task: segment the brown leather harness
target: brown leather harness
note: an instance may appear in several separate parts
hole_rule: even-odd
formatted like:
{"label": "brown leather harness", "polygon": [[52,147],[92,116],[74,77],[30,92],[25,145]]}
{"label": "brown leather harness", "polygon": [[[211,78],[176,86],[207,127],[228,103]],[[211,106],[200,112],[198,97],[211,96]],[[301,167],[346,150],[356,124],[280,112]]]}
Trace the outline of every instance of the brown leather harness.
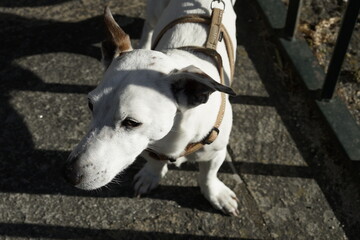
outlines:
{"label": "brown leather harness", "polygon": [[[209,35],[205,44],[205,47],[193,46],[187,46],[176,48],[179,49],[203,53],[213,58],[217,64],[217,68],[220,76],[220,83],[225,85],[224,72],[221,55],[216,51],[217,43],[220,41],[224,40],[229,61],[231,74],[230,79],[230,85],[234,72],[234,48],[228,33],[222,22],[222,17],[224,9],[216,8],[212,8],[212,13],[211,17],[204,15],[189,15],[176,19],[168,24],[158,35],[152,45],[152,49],[156,48],[160,40],[166,32],[177,24],[188,23],[201,23],[210,25]],[[223,119],[225,111],[226,101],[225,93],[221,92],[221,104],[214,126],[206,137],[200,141],[195,143],[189,143],[179,157],[183,157],[195,152],[200,149],[205,145],[210,144],[215,141],[219,133],[219,128]],[[159,160],[168,160],[172,162],[177,161],[175,159],[155,151],[149,148],[145,149],[152,158]],[[215,1],[220,2],[219,0],[215,0]],[[221,1],[223,3],[225,9],[225,4]]]}

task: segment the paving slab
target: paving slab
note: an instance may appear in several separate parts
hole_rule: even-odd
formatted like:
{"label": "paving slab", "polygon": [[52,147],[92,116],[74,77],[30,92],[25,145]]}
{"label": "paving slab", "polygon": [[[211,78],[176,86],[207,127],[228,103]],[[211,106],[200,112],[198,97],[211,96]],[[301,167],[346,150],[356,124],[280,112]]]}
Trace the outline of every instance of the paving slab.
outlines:
{"label": "paving slab", "polygon": [[[342,156],[328,150],[330,144],[320,127],[316,116],[311,115],[311,109],[298,93],[298,88],[286,71],[279,67],[276,50],[264,29],[259,16],[249,0],[238,1],[236,7],[238,15],[238,40],[237,61],[234,88],[239,95],[232,99],[234,114],[234,126],[229,146],[229,151],[232,161],[224,164],[218,176],[239,196],[240,217],[229,217],[213,209],[201,194],[196,182],[197,176],[197,164],[185,164],[179,168],[172,167],[155,192],[141,198],[133,198],[132,177],[141,167],[144,161],[140,159],[108,186],[98,191],[81,191],[68,186],[61,177],[61,167],[71,150],[85,133],[90,118],[86,95],[101,79],[102,67],[99,61],[99,43],[102,39],[102,10],[107,1],[96,0],[80,1],[61,0],[51,1],[1,1],[0,6],[0,31],[2,35],[0,53],[0,120],[1,124],[0,137],[0,239],[355,239],[359,232],[359,195],[357,186],[352,180],[343,165],[338,163]],[[113,1],[112,8],[116,18],[133,39],[134,45],[139,39],[144,17],[145,1]]]}

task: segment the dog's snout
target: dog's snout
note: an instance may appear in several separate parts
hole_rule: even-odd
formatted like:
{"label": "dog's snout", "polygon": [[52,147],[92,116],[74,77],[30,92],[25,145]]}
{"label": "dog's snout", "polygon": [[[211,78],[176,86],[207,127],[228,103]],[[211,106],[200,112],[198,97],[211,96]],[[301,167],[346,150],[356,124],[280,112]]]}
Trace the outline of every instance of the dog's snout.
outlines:
{"label": "dog's snout", "polygon": [[75,165],[76,159],[72,159],[72,160],[67,162],[64,167],[64,173],[63,171],[64,177],[67,181],[73,185],[77,185],[80,183],[83,176],[76,168]]}

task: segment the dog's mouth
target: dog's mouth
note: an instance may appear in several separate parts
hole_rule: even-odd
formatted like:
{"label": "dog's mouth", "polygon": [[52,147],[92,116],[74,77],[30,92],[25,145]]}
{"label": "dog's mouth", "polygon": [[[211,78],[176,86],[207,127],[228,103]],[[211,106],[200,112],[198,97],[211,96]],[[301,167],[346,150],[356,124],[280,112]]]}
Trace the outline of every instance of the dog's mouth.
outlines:
{"label": "dog's mouth", "polygon": [[81,176],[76,179],[77,181],[78,182],[74,182],[73,176],[69,176],[68,177],[69,173],[64,173],[64,176],[65,178],[70,184],[79,189],[86,190],[90,190],[88,191],[99,189],[103,187],[112,181],[113,178],[108,177],[99,175],[96,175],[92,177],[86,177],[83,175],[79,175]]}
{"label": "dog's mouth", "polygon": [[87,164],[80,167],[76,159],[66,163],[63,169],[63,176],[67,182],[79,189],[88,190],[94,190],[102,187],[109,183],[116,175],[112,177],[108,172],[107,169],[100,170],[98,171],[94,171],[95,167],[91,164]]}
{"label": "dog's mouth", "polygon": [[106,181],[100,181],[102,180],[98,178],[100,177],[96,177],[88,181],[83,181],[81,182],[77,185],[75,185],[76,188],[89,191],[99,189],[103,187],[108,184],[112,180]]}

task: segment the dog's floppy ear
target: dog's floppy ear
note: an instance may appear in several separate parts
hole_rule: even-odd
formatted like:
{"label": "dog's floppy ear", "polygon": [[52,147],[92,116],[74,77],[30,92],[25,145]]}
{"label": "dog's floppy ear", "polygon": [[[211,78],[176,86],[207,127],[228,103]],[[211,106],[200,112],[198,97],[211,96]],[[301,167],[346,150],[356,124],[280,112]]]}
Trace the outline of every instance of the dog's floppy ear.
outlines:
{"label": "dog's floppy ear", "polygon": [[193,66],[189,66],[180,70],[175,70],[169,74],[172,82],[171,88],[174,95],[179,105],[190,108],[195,107],[199,105],[207,102],[210,95],[213,91],[218,91],[226,93],[230,95],[236,95],[234,91],[229,87],[223,85],[217,82],[210,77],[199,69]]}
{"label": "dog's floppy ear", "polygon": [[132,48],[129,36],[123,30],[116,22],[113,17],[111,12],[109,6],[106,6],[104,12],[104,21],[105,25],[106,39],[102,43],[102,61],[106,68],[108,67],[113,59],[114,58],[120,55],[121,52],[131,51]]}

